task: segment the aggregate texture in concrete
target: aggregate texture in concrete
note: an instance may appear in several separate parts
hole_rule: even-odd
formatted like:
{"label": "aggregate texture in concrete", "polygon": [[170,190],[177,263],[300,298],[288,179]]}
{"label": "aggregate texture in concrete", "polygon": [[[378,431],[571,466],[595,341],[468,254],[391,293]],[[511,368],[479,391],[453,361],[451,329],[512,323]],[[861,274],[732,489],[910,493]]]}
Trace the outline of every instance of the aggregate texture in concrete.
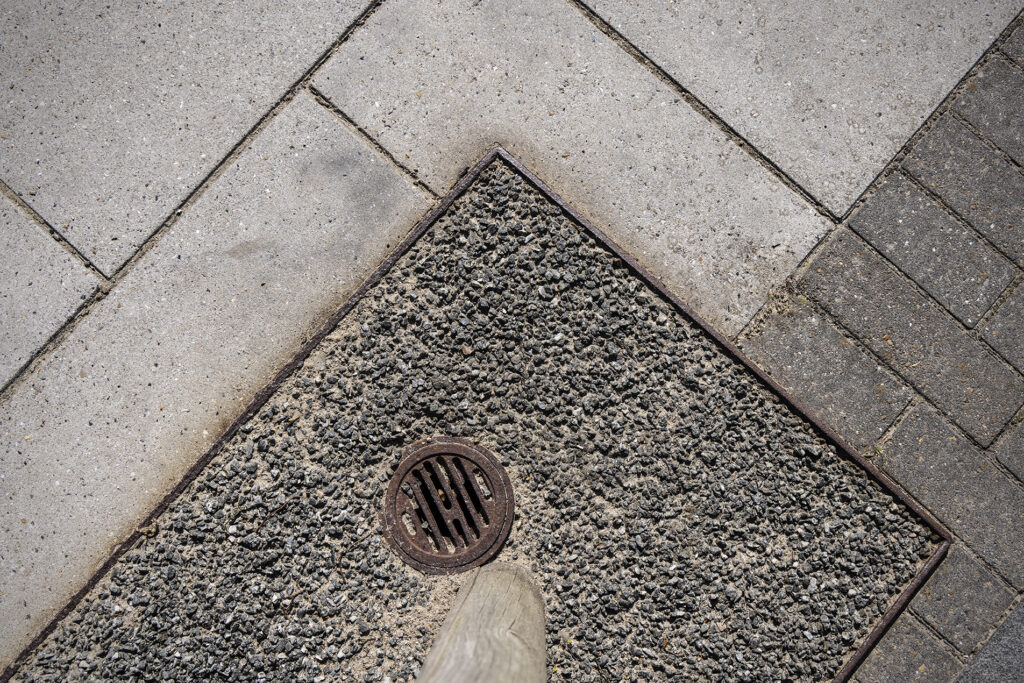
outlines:
{"label": "aggregate texture in concrete", "polygon": [[128,535],[294,352],[381,259],[430,204],[428,198],[335,115],[305,94],[287,105],[202,196],[31,373],[22,376],[0,403],[0,538],[3,592],[0,596],[0,662],[12,659],[86,581],[119,540]]}
{"label": "aggregate texture in concrete", "polygon": [[1024,176],[1020,169],[953,116],[944,115],[911,151],[902,164],[905,168],[1006,255],[1024,266]]}
{"label": "aggregate texture in concrete", "polygon": [[956,683],[991,683],[995,681],[1017,681],[1024,680],[1024,658],[1021,651],[1021,643],[1024,643],[1024,605],[1018,605],[1010,615],[997,630],[983,649],[958,679]]}
{"label": "aggregate texture in concrete", "polygon": [[851,218],[847,224],[968,327],[973,327],[1012,281],[1018,272],[1011,263],[970,228],[964,226],[904,175],[897,173],[891,175],[879,186],[871,197]]}
{"label": "aggregate texture in concrete", "polygon": [[693,108],[672,88],[601,32],[570,3],[539,0],[511,3],[494,0],[391,0],[380,7],[316,74],[313,85],[438,193],[452,185],[460,172],[498,143],[536,170],[563,196],[718,329],[733,337],[832,225],[809,203]]}
{"label": "aggregate texture in concrete", "polygon": [[925,396],[932,400],[961,427],[984,445],[990,443],[1024,402],[1024,379],[981,342],[969,335],[952,316],[932,299],[919,293],[875,251],[849,232],[840,231],[820,253],[799,285],[801,290],[816,301]]}
{"label": "aggregate texture in concrete", "polygon": [[49,0],[21,0],[0,6],[0,71],[3,75],[3,105],[0,109],[0,176],[108,276],[118,269],[278,100],[286,90],[308,70],[366,6],[364,0],[302,0],[298,2],[263,2],[252,0],[197,5],[146,0],[130,3],[112,3],[100,0],[66,3]]}
{"label": "aggregate texture in concrete", "polygon": [[895,375],[841,332],[802,297],[793,297],[787,300],[770,302],[771,311],[755,333],[740,339],[740,346],[755,362],[770,372],[775,380],[798,396],[828,424],[833,426],[854,446],[864,452],[881,437],[911,400],[913,394]]}
{"label": "aggregate texture in concrete", "polygon": [[909,491],[947,526],[984,558],[1017,590],[1024,588],[1024,491],[1019,482],[1002,472],[990,458],[944,421],[935,410],[923,403],[915,406],[884,443],[875,462]]}
{"label": "aggregate texture in concrete", "polygon": [[860,683],[947,683],[955,678],[964,667],[955,656],[944,648],[940,641],[931,634],[926,627],[909,612],[905,612],[897,621],[855,674],[855,682]]}
{"label": "aggregate texture in concrete", "polygon": [[926,623],[934,628],[965,654],[969,654],[988,634],[1012,602],[1015,592],[1006,586],[980,562],[972,557],[962,546],[954,546],[927,584],[912,601],[910,609]]}
{"label": "aggregate texture in concrete", "polygon": [[100,280],[74,255],[65,249],[10,201],[0,195],[0,387],[6,385],[15,374],[84,302],[100,286]]}
{"label": "aggregate texture in concrete", "polygon": [[513,171],[497,160],[359,301],[94,588],[16,675],[17,681],[134,678],[407,681],[413,678],[452,599],[457,577],[423,576],[400,561],[380,536],[379,514],[388,480],[407,444],[436,434],[471,438],[497,453],[509,470],[517,501],[517,519],[501,558],[528,566],[541,587],[546,602],[549,676],[554,680],[828,680],[931,553],[937,541],[904,505],[894,500],[708,335],[642,282],[631,269]]}
{"label": "aggregate texture in concrete", "polygon": [[986,137],[991,140],[1018,164],[1024,164],[1024,70],[1006,59],[998,56],[990,60],[979,72],[976,78],[955,98],[954,111],[974,126]]}
{"label": "aggregate texture in concrete", "polygon": [[600,16],[838,216],[844,213],[1022,8],[1020,0],[915,0],[911,2],[848,2],[841,0],[806,2],[647,2],[640,0],[583,0]]}

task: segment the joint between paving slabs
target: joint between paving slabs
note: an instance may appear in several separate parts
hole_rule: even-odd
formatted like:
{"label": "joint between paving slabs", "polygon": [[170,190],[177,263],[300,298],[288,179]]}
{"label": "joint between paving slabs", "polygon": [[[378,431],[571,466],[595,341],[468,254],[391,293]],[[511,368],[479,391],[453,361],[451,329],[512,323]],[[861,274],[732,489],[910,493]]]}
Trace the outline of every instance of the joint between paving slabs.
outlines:
{"label": "joint between paving slabs", "polygon": [[[971,559],[978,562],[990,570],[995,580],[1013,595],[1008,605],[997,617],[970,651],[964,654],[943,634],[930,624],[923,614],[920,614],[912,604],[908,603],[907,610],[911,613],[935,635],[939,640],[948,645],[961,661],[966,663],[980,651],[998,628],[1013,611],[1016,606],[1024,599],[1024,593],[1020,593],[1000,575],[994,572],[984,558],[959,537],[954,535],[954,537],[962,551],[966,553]],[[927,588],[927,581],[921,588]]]}
{"label": "joint between paving slabs", "polygon": [[[913,408],[922,403],[929,406],[945,419],[960,436],[983,452],[992,463],[1018,487],[1024,487],[1021,481],[990,453],[994,446],[1010,428],[1017,424],[1019,416],[1024,416],[1024,406],[1020,407],[1017,413],[1007,421],[993,437],[988,447],[984,446],[958,426],[946,413],[924,395],[917,386],[880,357],[840,321],[816,301],[800,292],[790,283],[775,292],[736,337],[737,341],[750,338],[762,329],[768,316],[779,310],[790,300],[797,299],[809,306],[820,316],[831,323],[843,337],[880,366],[889,369],[896,381],[912,392],[915,396],[896,417],[880,438],[871,443],[871,453],[863,454],[867,459],[874,459],[880,445],[888,439]],[[827,237],[823,242],[835,239]],[[1007,297],[1011,293],[1003,292]],[[840,229],[832,232],[839,233]]]}
{"label": "joint between paving slabs", "polygon": [[314,74],[376,10],[385,0],[373,0],[324,52],[250,128],[211,170],[143,241],[133,254],[109,276],[94,265],[75,247],[4,183],[0,180],[0,192],[9,198],[46,230],[65,248],[70,251],[101,279],[102,284],[64,323],[45,343],[41,345],[0,389],[0,400],[62,340],[68,336],[82,318],[124,278],[159,239],[223,172],[252,142],[256,137],[295,96],[301,88],[310,83]]}
{"label": "joint between paving slabs", "polygon": [[0,181],[0,194],[7,198],[27,217],[41,229],[62,248],[84,267],[102,283],[108,283],[110,279],[84,254],[76,247],[58,230],[47,222],[30,204],[1,179]]}
{"label": "joint between paving slabs", "polygon": [[[990,307],[979,319],[975,327],[980,330],[992,317],[998,314],[1000,309],[1005,303],[1009,299],[1015,294],[1017,289],[1024,283],[1024,273],[1018,273],[997,297],[993,301]],[[1002,355],[996,350],[990,346],[997,354]]]}
{"label": "joint between paving slabs", "polygon": [[791,190],[797,194],[817,212],[834,224],[838,222],[838,217],[829,209],[767,156],[759,150],[734,128],[681,83],[674,78],[644,52],[614,28],[582,0],[567,0],[600,31],[654,75],[673,90],[699,114]]}
{"label": "joint between paving slabs", "polygon": [[[924,193],[927,197],[940,206],[943,211],[958,224],[970,233],[977,241],[990,247],[1006,259],[1018,274],[1024,271],[1015,259],[987,237],[980,232],[962,216],[943,198],[919,179],[907,169],[901,166],[885,176],[885,180],[894,175],[901,175],[917,189]],[[975,325],[979,324],[983,315]]]}
{"label": "joint between paving slabs", "polygon": [[[810,297],[805,297],[814,311],[837,327],[843,336],[854,341],[857,347],[869,355],[869,357],[882,366],[887,368],[907,387],[916,395],[901,412],[881,437],[873,443],[871,456],[865,456],[872,458],[879,452],[881,444],[890,438],[912,409],[922,404],[928,405],[945,420],[949,427],[955,431],[958,438],[962,438],[979,450],[994,468],[1007,476],[1012,484],[1024,491],[1024,484],[993,455],[993,447],[1011,427],[1016,424],[1017,416],[1024,414],[1024,406],[1019,407],[1017,412],[1003,425],[993,437],[988,447],[982,445],[962,428],[944,411],[924,395],[915,384],[882,359],[853,334],[848,328]],[[803,296],[795,292],[794,296]],[[931,509],[922,504],[925,509]]]}
{"label": "joint between paving slabs", "polygon": [[766,300],[731,340],[738,345],[742,339],[748,339],[762,330],[768,316],[780,309],[780,304],[796,296],[806,297],[796,292],[796,283],[804,277],[811,265],[816,259],[818,254],[834,241],[836,235],[839,231],[839,226],[834,225],[832,230],[825,233],[800,261],[784,280],[782,284],[768,296]]}
{"label": "joint between paving slabs", "polygon": [[1019,172],[1024,172],[1024,168],[1019,163],[985,135],[983,131],[976,127],[975,124],[951,107],[948,113],[948,115],[973,134],[988,148],[997,156]]}
{"label": "joint between paving slabs", "polygon": [[[979,553],[963,538],[945,524],[939,515],[917,498],[913,491],[906,488],[885,470],[882,470],[900,486],[906,496],[933,515],[939,522],[951,541],[951,548],[955,543],[964,548],[972,558],[982,565],[1010,592],[1017,596],[1018,591],[986,558]],[[880,438],[876,440],[872,446],[874,456],[880,446],[890,440],[895,432],[899,429],[913,411],[921,405],[930,405],[922,396],[915,396],[897,416],[893,422]],[[908,602],[907,609],[915,613]],[[1017,481],[1011,473],[1010,477],[1013,481]],[[1008,611],[999,621],[1008,616]],[[1023,409],[1020,415],[1024,415]],[[927,586],[927,582],[922,586]]]}
{"label": "joint between paving slabs", "polygon": [[112,285],[108,282],[100,285],[73,311],[50,337],[37,348],[30,356],[0,388],[0,401],[6,398],[9,393],[20,383],[22,379],[29,376],[32,370],[60,344],[92,309],[96,305],[106,297]]}
{"label": "joint between paving slabs", "polygon": [[998,53],[1001,58],[1022,75],[1024,75],[1024,66],[1017,61],[1003,49],[1003,44],[1000,44],[998,48]]}
{"label": "joint between paving slabs", "polygon": [[[957,117],[958,122],[963,120],[952,111],[952,105],[958,95],[966,88],[966,84],[990,61],[995,54],[1006,55],[1002,51],[1002,47],[1019,25],[1024,25],[1024,9],[1003,29],[1000,34],[966,72],[957,84],[948,92],[905,143],[890,159],[840,218],[838,222],[846,222],[850,217],[864,202],[868,200],[882,180],[890,173],[892,168],[899,167],[912,150],[935,126],[946,112]],[[995,148],[1002,157],[1006,157],[1005,153]],[[969,126],[971,130],[977,134],[973,126]],[[989,144],[987,139],[981,136]]]}
{"label": "joint between paving slabs", "polygon": [[[816,312],[836,326],[845,337],[854,339],[861,350],[865,352],[880,365],[887,368],[918,396],[919,400],[929,406],[945,419],[958,435],[983,452],[988,454],[991,448],[1009,428],[1014,421],[1012,416],[993,436],[989,445],[985,446],[959,426],[950,415],[926,396],[916,384],[883,359],[865,344],[844,324],[811,297],[805,297]],[[1013,482],[1022,485],[998,460],[989,454],[988,456],[1004,474],[1008,474]],[[1015,374],[1020,374],[1017,370],[1004,361],[1000,356],[996,355],[999,360],[1012,369]],[[966,334],[971,334],[970,330],[965,330]],[[1024,406],[1017,406],[1020,411]],[[797,296],[806,296],[798,293]]]}
{"label": "joint between paving slabs", "polygon": [[[931,635],[938,641],[939,647],[961,664],[966,664],[970,660],[970,655],[966,655],[958,650],[953,643],[927,621],[923,616],[919,614],[908,604],[905,614],[913,617],[925,631]],[[922,591],[926,586],[922,586]]]}
{"label": "joint between paving slabs", "polygon": [[436,191],[419,178],[415,171],[409,168],[396,159],[394,155],[375,139],[370,133],[360,126],[326,96],[310,83],[306,88],[315,101],[326,109],[359,136],[381,156],[400,171],[404,175],[418,188],[427,194],[433,199],[437,200],[441,197]]}
{"label": "joint between paving slabs", "polygon": [[[913,288],[915,292],[933,302],[949,320],[962,329],[966,335],[978,342],[1006,369],[1018,376],[1024,377],[1022,373],[1000,354],[994,350],[978,331],[976,325],[974,329],[965,326],[943,305],[924,289],[912,278],[883,254],[873,245],[862,237],[847,224],[832,232],[839,235],[845,228],[846,234],[850,235],[862,246],[874,253],[888,267],[905,281],[904,285]],[[975,441],[980,447],[985,448],[985,446]],[[893,366],[893,371],[899,373]]]}

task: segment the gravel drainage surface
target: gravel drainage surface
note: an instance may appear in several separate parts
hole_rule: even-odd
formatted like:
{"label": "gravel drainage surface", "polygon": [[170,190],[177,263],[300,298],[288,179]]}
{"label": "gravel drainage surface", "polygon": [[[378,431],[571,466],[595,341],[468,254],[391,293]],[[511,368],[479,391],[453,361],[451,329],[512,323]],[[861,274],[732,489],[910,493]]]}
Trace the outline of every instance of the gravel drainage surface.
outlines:
{"label": "gravel drainage surface", "polygon": [[425,438],[460,437],[481,445],[503,461],[515,493],[515,523],[499,558],[530,567],[544,593],[548,617],[548,667],[552,680],[828,680],[836,674],[941,542],[909,509],[887,493],[701,328],[682,314],[502,159],[496,159],[358,302],[19,668],[16,680],[412,680],[455,595],[461,576],[426,576],[402,562],[381,535],[381,511],[389,481],[406,447]]}

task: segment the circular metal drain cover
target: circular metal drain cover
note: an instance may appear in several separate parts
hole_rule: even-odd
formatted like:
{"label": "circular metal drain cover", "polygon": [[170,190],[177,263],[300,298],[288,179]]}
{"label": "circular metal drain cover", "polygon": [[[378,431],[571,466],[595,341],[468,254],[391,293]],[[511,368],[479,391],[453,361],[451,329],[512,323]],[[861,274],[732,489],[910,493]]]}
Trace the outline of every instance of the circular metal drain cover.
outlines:
{"label": "circular metal drain cover", "polygon": [[383,513],[385,536],[404,561],[425,573],[446,574],[464,571],[482,564],[497,554],[510,533],[514,511],[514,499],[509,479],[499,460],[489,451],[465,439],[439,438],[413,444],[405,453],[389,485]]}

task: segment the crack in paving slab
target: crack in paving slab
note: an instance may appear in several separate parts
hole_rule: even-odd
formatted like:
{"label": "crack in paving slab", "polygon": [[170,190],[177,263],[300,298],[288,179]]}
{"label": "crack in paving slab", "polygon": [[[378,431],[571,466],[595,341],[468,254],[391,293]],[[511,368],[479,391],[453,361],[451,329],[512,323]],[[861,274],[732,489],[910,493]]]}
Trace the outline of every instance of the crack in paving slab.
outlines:
{"label": "crack in paving slab", "polygon": [[552,680],[645,680],[670,676],[699,680],[823,680],[835,675],[937,547],[938,537],[719,345],[508,165],[495,160],[369,291],[32,655],[15,675],[15,680],[412,680],[453,599],[461,577],[426,576],[403,564],[382,539],[379,517],[387,482],[407,444],[443,434],[473,439],[504,459],[516,496],[517,518],[501,558],[528,566],[542,587],[548,615],[548,668]]}

